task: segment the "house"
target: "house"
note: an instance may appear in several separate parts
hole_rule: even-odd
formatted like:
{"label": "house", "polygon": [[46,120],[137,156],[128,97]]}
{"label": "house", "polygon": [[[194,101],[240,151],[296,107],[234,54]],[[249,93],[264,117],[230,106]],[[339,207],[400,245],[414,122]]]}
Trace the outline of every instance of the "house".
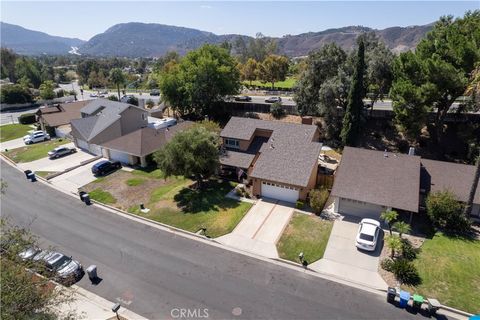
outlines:
{"label": "house", "polygon": [[57,137],[63,137],[69,134],[71,130],[70,124],[71,120],[82,118],[80,110],[87,105],[91,101],[77,101],[70,103],[65,103],[57,105],[46,107],[40,107],[36,114],[39,122],[41,126],[42,131],[46,131],[47,127],[53,128],[54,132]]}
{"label": "house", "polygon": [[317,126],[311,125],[290,123],[278,121],[269,121],[247,118],[232,117],[220,134],[223,141],[223,150],[220,160],[222,170],[231,170],[240,178],[245,178],[252,187],[253,196],[261,196],[291,202],[306,199],[310,190],[316,186],[318,167],[318,159],[322,144],[318,142],[320,134]]}
{"label": "house", "polygon": [[[378,219],[382,211],[389,209],[408,212],[412,215],[423,209],[426,196],[429,192],[448,190],[452,191],[460,201],[466,201],[473,179],[475,167],[466,165],[423,159],[418,156],[377,151],[358,148],[345,147],[340,164],[335,174],[335,179],[331,194],[334,199],[334,211],[338,213]],[[479,216],[480,198],[480,190],[477,188],[472,215]]]}

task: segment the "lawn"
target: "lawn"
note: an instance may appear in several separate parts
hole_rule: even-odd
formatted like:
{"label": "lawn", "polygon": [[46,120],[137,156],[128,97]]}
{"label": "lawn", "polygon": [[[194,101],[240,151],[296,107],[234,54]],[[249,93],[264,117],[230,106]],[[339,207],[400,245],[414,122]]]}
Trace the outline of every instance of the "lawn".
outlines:
{"label": "lawn", "polygon": [[415,288],[410,288],[411,291],[417,292],[426,297],[436,298],[443,304],[472,313],[480,313],[480,240],[474,240],[462,238],[448,237],[438,232],[432,239],[427,239],[421,247],[421,251],[417,258],[414,262],[417,268],[422,281],[420,285]]}
{"label": "lawn", "polygon": [[20,138],[28,134],[28,132],[34,129],[29,125],[17,124],[7,124],[9,125],[4,125],[0,126],[0,142],[3,142],[15,139]]}
{"label": "lawn", "polygon": [[281,237],[277,245],[279,256],[284,259],[290,260],[295,262],[299,262],[298,256],[302,251],[306,260],[311,263],[322,258],[333,226],[333,221],[324,220],[314,215],[308,215],[301,213],[295,212],[287,227]]}
{"label": "lawn", "polygon": [[101,189],[100,187],[89,192],[89,195],[91,199],[107,204],[115,204],[117,201],[114,196],[107,191]]}
{"label": "lawn", "polygon": [[45,178],[50,175],[58,172],[56,171],[35,171],[35,174],[43,178]]}
{"label": "lawn", "polygon": [[11,159],[16,163],[29,162],[43,158],[47,157],[47,153],[56,147],[69,143],[70,141],[66,139],[54,139],[44,142],[34,144],[10,150],[8,152],[4,152],[5,155]]}
{"label": "lawn", "polygon": [[[297,79],[293,78],[294,77],[290,77],[283,81],[275,82],[274,87],[277,88],[291,89],[296,83]],[[263,88],[267,89],[271,89],[271,83],[262,83],[261,81],[257,80],[256,81],[252,81],[252,86],[262,87]],[[246,85],[250,85],[250,81],[244,81],[243,84]]]}
{"label": "lawn", "polygon": [[[209,180],[201,191],[191,188],[194,184],[192,180],[181,177],[173,177],[165,178],[163,173],[159,169],[135,170],[131,172],[120,170],[108,176],[100,178],[83,187],[82,190],[89,192],[93,199],[103,202],[100,198],[114,200],[114,206],[156,221],[196,233],[200,228],[207,228],[207,235],[211,237],[217,237],[232,231],[250,208],[251,204],[230,199],[224,196],[234,187],[233,183],[214,180]],[[145,214],[140,212],[140,204],[144,204],[151,211]],[[104,192],[108,192],[111,197],[107,196]]]}

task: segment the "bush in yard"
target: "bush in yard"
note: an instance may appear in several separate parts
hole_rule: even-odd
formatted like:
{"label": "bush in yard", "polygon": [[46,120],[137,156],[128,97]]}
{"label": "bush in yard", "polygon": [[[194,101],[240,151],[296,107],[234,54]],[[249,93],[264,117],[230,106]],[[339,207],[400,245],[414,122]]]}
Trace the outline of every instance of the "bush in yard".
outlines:
{"label": "bush in yard", "polygon": [[279,119],[285,116],[286,115],[286,111],[282,108],[282,104],[280,102],[276,102],[271,105],[270,110],[271,115],[276,119]]}
{"label": "bush in yard", "polygon": [[402,257],[405,259],[409,261],[412,261],[417,257],[418,249],[415,249],[412,245],[408,239],[401,239],[401,249]]}
{"label": "bush in yard", "polygon": [[145,104],[147,108],[151,108],[150,109],[154,107],[154,101],[150,99],[149,98],[146,102],[146,104]]}
{"label": "bush in yard", "polygon": [[393,261],[392,270],[397,280],[403,284],[410,285],[414,286],[420,284],[421,280],[417,270],[413,263],[405,259],[397,259]]}
{"label": "bush in yard", "polygon": [[310,205],[316,214],[320,214],[322,211],[327,201],[329,196],[329,192],[328,191],[325,187],[321,187],[320,189],[315,189],[311,190],[309,194],[310,200]]}
{"label": "bush in yard", "polygon": [[436,227],[445,229],[447,231],[455,233],[462,233],[467,232],[470,228],[471,221],[463,213],[463,206],[452,192],[448,191],[437,191],[439,192],[430,193],[426,200],[427,214]]}
{"label": "bush in yard", "polygon": [[139,104],[138,98],[134,97],[135,96],[130,96],[127,101],[128,104],[132,104],[133,105],[138,106]]}
{"label": "bush in yard", "polygon": [[115,95],[109,95],[107,98],[108,100],[113,101],[119,101],[117,96]]}
{"label": "bush in yard", "polygon": [[296,208],[299,209],[303,209],[304,205],[304,202],[300,200],[297,200],[296,203]]}
{"label": "bush in yard", "polygon": [[32,124],[36,122],[36,115],[33,113],[27,113],[19,116],[18,119],[19,123],[24,124]]}
{"label": "bush in yard", "polygon": [[381,268],[389,272],[393,272],[393,266],[394,262],[393,260],[389,258],[386,258],[381,261]]}

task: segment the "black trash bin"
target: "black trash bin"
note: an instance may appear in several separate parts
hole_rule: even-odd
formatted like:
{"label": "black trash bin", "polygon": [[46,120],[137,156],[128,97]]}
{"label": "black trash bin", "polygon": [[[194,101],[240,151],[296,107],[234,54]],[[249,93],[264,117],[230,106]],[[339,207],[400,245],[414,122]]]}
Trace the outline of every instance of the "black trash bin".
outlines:
{"label": "black trash bin", "polygon": [[79,194],[80,199],[83,203],[84,200],[83,195],[88,194],[84,191],[80,191]]}
{"label": "black trash bin", "polygon": [[26,170],[24,171],[26,178],[26,179],[30,179],[29,176],[30,173],[31,175],[32,171],[30,170]]}
{"label": "black trash bin", "polygon": [[36,178],[35,173],[31,172],[27,175],[27,179],[31,180],[31,182],[35,182],[36,180]]}
{"label": "black trash bin", "polygon": [[392,287],[388,287],[387,292],[387,302],[393,304],[395,301],[396,293],[396,289]]}
{"label": "black trash bin", "polygon": [[91,203],[88,193],[86,193],[82,195],[83,202],[87,205],[91,205]]}

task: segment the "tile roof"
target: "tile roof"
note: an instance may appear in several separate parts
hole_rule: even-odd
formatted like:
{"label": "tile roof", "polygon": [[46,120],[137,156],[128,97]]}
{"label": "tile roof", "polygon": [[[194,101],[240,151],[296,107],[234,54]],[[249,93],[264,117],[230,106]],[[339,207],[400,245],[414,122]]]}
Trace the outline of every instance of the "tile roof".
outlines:
{"label": "tile roof", "polygon": [[[421,159],[422,170],[421,171],[421,188],[426,190],[428,192],[432,192],[448,190],[452,192],[457,196],[458,200],[464,202],[468,201],[468,197],[475,173],[475,166],[471,165],[460,164],[441,161],[430,160],[426,159]],[[480,188],[478,185],[477,188],[474,199],[474,203],[480,204]]]}
{"label": "tile roof", "polygon": [[251,177],[273,181],[302,187],[307,186],[313,169],[318,165],[318,158],[321,148],[321,144],[313,141],[315,134],[318,130],[316,126],[290,123],[278,121],[270,121],[247,118],[232,117],[220,134],[222,137],[243,140],[249,140],[254,136],[257,129],[262,130],[270,130],[272,133],[268,141],[261,146],[259,156],[250,175]]}
{"label": "tile roof", "polygon": [[404,210],[418,213],[419,201],[420,177],[420,157],[401,154],[387,153],[387,157],[384,156],[384,152],[357,148],[345,147],[342,156],[341,161],[336,173],[331,195]]}

